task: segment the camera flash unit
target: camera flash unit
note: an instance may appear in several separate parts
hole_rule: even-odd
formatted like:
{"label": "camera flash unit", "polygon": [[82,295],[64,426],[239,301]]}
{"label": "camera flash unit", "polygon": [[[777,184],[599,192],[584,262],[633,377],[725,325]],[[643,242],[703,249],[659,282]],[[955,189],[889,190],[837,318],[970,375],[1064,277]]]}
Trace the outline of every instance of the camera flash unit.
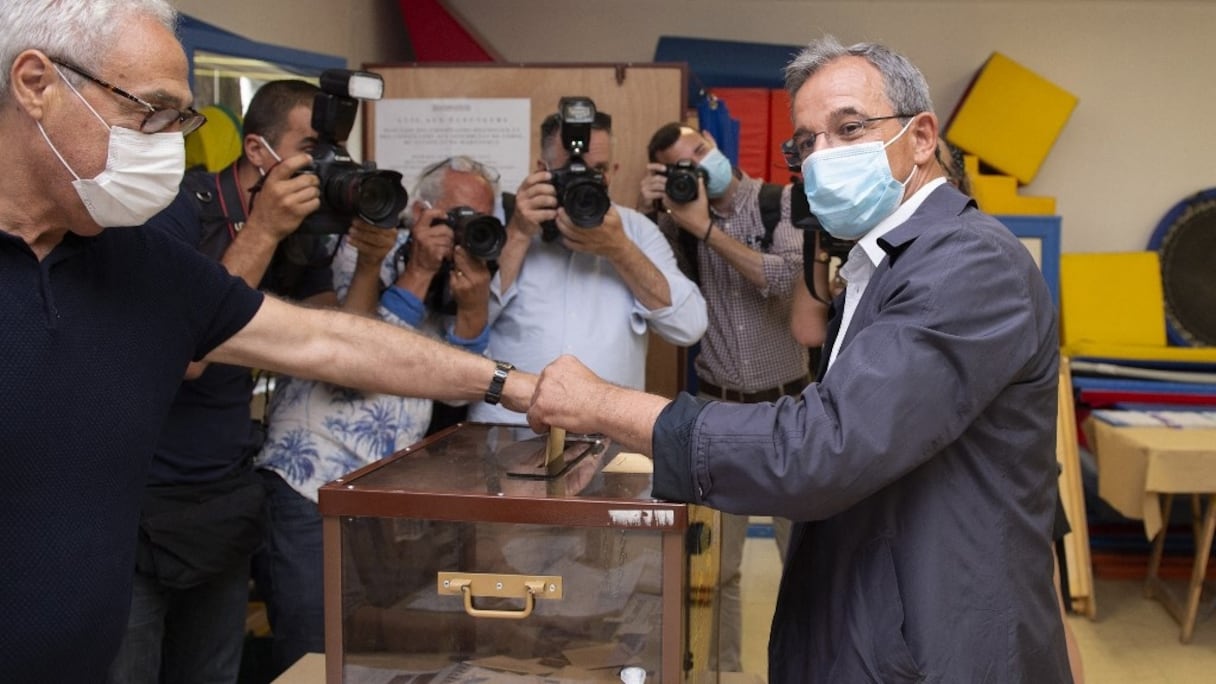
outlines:
{"label": "camera flash unit", "polygon": [[322,72],[320,87],[326,92],[338,94],[361,100],[379,100],[383,97],[384,85],[382,76],[370,72],[339,69],[333,69]]}

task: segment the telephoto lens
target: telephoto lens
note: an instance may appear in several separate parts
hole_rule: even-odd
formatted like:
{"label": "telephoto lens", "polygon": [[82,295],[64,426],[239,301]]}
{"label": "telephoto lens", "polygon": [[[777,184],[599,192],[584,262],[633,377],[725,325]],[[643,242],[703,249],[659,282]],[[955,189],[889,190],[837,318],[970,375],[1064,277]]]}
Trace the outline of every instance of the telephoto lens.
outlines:
{"label": "telephoto lens", "polygon": [[398,172],[383,170],[370,170],[356,164],[336,164],[330,167],[331,174],[321,174],[323,203],[339,213],[358,216],[370,224],[382,227],[395,227],[398,222],[398,217],[408,201],[408,195],[401,184],[401,176]]}
{"label": "telephoto lens", "polygon": [[345,149],[338,145],[319,143],[313,151],[313,163],[299,172],[316,174],[319,184],[321,207],[302,222],[297,232],[308,234],[339,234],[347,231],[353,219],[357,217],[369,224],[384,228],[397,228],[400,214],[408,203],[408,194],[402,184],[402,175],[396,171],[376,169],[374,163],[357,163],[351,160]]}

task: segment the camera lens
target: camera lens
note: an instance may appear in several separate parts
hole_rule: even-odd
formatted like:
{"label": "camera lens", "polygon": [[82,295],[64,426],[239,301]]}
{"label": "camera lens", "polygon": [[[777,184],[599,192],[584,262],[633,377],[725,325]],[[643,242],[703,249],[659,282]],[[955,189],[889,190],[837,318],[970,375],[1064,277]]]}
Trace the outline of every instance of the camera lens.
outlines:
{"label": "camera lens", "polygon": [[506,239],[506,233],[502,223],[492,216],[478,214],[461,223],[459,230],[461,244],[471,256],[483,260],[489,260],[498,258]]}
{"label": "camera lens", "polygon": [[680,203],[687,203],[695,200],[699,193],[697,179],[695,174],[683,169],[675,169],[668,172],[665,188],[666,193],[671,200]]}
{"label": "camera lens", "polygon": [[381,170],[369,170],[355,163],[335,162],[321,167],[319,175],[322,186],[322,208],[347,217],[357,215],[365,221],[380,227],[396,227],[398,216],[408,201],[408,194],[400,184],[401,175],[395,171]]}
{"label": "camera lens", "polygon": [[363,174],[358,187],[357,213],[371,223],[378,225],[395,225],[399,214],[406,202],[406,194],[400,183],[377,172]]}
{"label": "camera lens", "polygon": [[610,200],[603,184],[589,178],[576,178],[569,183],[561,197],[561,205],[566,211],[572,223],[578,227],[589,228],[599,226],[610,207]]}

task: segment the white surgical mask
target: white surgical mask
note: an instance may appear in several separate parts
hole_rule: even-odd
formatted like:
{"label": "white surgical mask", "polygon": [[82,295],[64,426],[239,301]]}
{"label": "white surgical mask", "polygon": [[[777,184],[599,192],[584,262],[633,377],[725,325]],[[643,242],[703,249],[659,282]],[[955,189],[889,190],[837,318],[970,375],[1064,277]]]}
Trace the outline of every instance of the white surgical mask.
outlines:
{"label": "white surgical mask", "polygon": [[110,126],[64,76],[64,82],[109,131],[106,166],[95,178],[83,179],[73,170],[50,140],[40,122],[36,122],[40,132],[58,159],[74,178],[73,185],[92,218],[100,227],[139,226],[168,206],[177,195],[185,169],[185,152],[184,139],[180,132],[145,133],[117,126]]}
{"label": "white surgical mask", "polygon": [[714,198],[721,197],[726,191],[733,176],[732,168],[729,160],[719,149],[715,148],[705,154],[699,165],[705,169],[708,176],[706,187],[706,191],[709,197]]}
{"label": "white surgical mask", "polygon": [[866,234],[883,219],[891,215],[900,204],[906,185],[916,170],[915,165],[907,180],[901,182],[893,177],[885,149],[900,138],[909,128],[910,120],[893,139],[885,143],[880,141],[830,148],[813,153],[803,163],[804,189],[812,212],[829,234],[840,239],[855,240]]}

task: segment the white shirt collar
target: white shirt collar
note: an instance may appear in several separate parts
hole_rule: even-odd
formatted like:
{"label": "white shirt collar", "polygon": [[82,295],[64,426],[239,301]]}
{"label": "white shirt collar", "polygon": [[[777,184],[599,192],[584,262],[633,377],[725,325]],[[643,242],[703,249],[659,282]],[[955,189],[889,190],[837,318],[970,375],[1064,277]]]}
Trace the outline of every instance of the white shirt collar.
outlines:
{"label": "white shirt collar", "polygon": [[928,182],[897,208],[892,214],[885,218],[858,240],[858,245],[862,247],[872,264],[876,266],[880,263],[887,253],[877,244],[880,238],[903,223],[912,216],[934,189],[947,182],[945,177],[938,177]]}

